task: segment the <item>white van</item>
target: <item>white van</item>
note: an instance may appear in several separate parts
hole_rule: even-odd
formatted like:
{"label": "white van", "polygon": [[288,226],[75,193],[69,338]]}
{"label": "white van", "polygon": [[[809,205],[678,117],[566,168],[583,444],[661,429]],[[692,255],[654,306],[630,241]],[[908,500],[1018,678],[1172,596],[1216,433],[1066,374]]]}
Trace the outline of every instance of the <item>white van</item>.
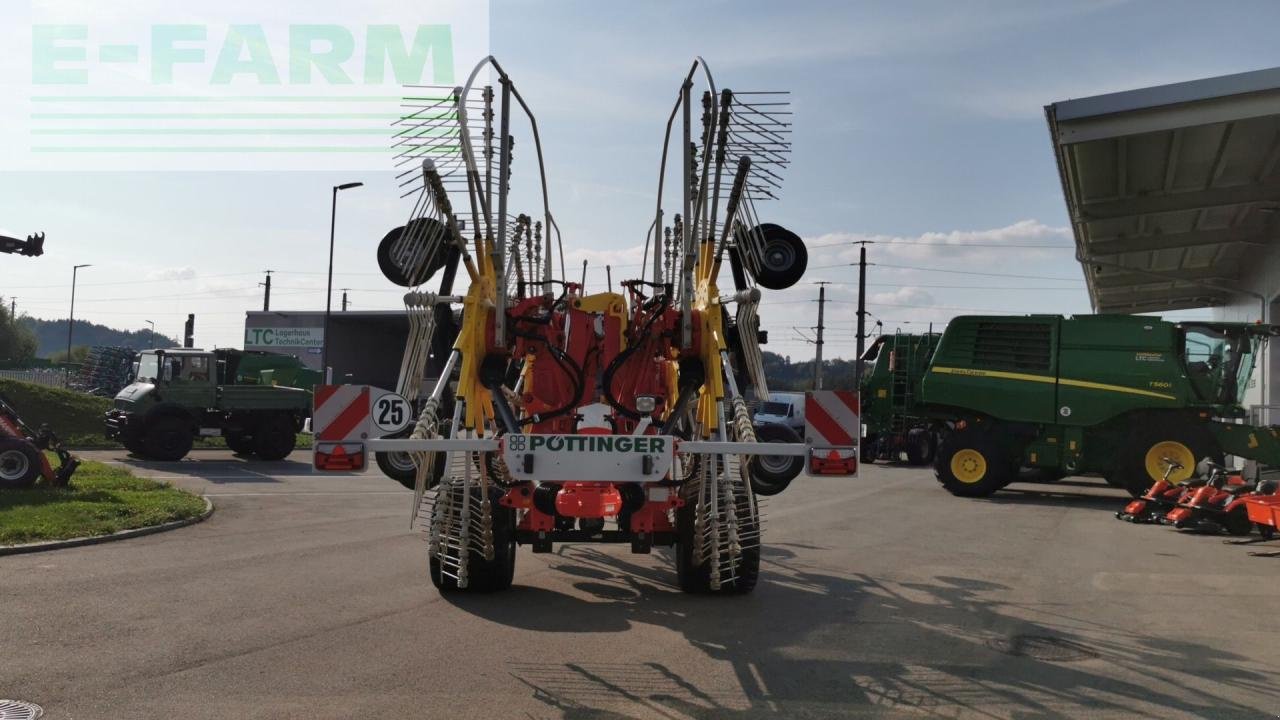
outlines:
{"label": "white van", "polygon": [[762,402],[753,419],[755,424],[775,423],[787,426],[803,436],[805,426],[804,409],[805,393],[781,392],[769,394],[768,400]]}

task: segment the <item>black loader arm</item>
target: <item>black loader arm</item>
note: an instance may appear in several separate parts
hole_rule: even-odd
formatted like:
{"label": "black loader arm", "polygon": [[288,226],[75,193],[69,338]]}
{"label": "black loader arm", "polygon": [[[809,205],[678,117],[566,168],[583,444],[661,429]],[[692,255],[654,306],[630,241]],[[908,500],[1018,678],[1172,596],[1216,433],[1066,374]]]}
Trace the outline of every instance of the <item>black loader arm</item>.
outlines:
{"label": "black loader arm", "polygon": [[29,235],[25,241],[6,236],[0,234],[0,252],[8,254],[18,254],[33,257],[42,255],[45,238],[44,233],[38,233],[33,235]]}

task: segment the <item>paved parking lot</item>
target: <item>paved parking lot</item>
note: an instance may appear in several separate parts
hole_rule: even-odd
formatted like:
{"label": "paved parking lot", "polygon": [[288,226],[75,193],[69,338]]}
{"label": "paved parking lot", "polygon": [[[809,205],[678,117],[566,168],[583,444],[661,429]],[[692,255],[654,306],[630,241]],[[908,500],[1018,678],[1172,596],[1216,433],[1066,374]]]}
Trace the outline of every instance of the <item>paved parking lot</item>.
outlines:
{"label": "paved parking lot", "polygon": [[1078,717],[1275,717],[1280,709],[1280,560],[1256,558],[1218,538],[1185,536],[1164,528],[1131,526],[1112,519],[1121,495],[1093,480],[1015,487],[988,501],[959,501],[939,489],[926,469],[868,467],[858,481],[804,478],[766,505],[764,576],[756,593],[735,599],[680,595],[667,555],[631,556],[624,547],[578,546],[538,556],[521,550],[514,590],[496,596],[443,598],[429,585],[422,535],[409,529],[411,494],[380,475],[313,476],[304,453],[280,463],[246,463],[221,453],[199,452],[179,465],[139,463],[117,453],[86,453],[212,496],[218,510],[207,522],[174,532],[92,547],[0,559],[0,695],[41,703],[53,718],[821,718],[896,716],[1013,718]]}

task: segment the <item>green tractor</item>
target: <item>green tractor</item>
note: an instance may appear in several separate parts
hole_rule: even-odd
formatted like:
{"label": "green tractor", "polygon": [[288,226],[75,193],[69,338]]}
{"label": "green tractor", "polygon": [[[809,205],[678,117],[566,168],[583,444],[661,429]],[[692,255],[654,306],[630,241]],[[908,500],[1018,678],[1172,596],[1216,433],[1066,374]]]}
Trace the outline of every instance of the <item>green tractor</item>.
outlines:
{"label": "green tractor", "polygon": [[1241,403],[1262,341],[1280,332],[1278,326],[1209,322],[1167,322],[1155,317],[1116,315],[1053,316],[1035,315],[1016,317],[963,316],[951,321],[938,345],[922,384],[921,406],[945,431],[934,463],[938,479],[952,494],[974,497],[989,496],[1017,478],[1020,467],[1038,469],[1050,476],[1094,473],[1138,496],[1174,464],[1171,481],[1189,480],[1200,458],[1230,455],[1280,465],[1280,443],[1275,430],[1238,423],[1247,414]]}
{"label": "green tractor", "polygon": [[116,395],[113,408],[106,415],[106,437],[120,441],[135,456],[173,462],[187,456],[196,437],[221,435],[233,452],[269,460],[281,460],[295,449],[297,435],[310,413],[313,393],[304,389],[278,386],[262,380],[262,376],[279,371],[278,363],[239,350],[219,349],[211,352],[195,349],[148,350],[140,354],[135,381]]}
{"label": "green tractor", "polygon": [[937,333],[917,334],[895,333],[878,337],[863,355],[863,376],[860,380],[860,398],[865,435],[860,446],[862,463],[870,463],[879,460],[904,460],[913,465],[931,464],[936,451],[938,437],[933,423],[920,406],[921,383],[941,336]]}

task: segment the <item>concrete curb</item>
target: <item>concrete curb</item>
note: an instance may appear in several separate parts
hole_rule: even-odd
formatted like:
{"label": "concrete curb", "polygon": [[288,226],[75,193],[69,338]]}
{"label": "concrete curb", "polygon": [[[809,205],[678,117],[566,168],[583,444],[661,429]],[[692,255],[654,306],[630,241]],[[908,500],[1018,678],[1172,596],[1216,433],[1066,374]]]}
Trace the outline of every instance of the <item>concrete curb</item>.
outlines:
{"label": "concrete curb", "polygon": [[197,516],[153,526],[123,530],[107,535],[93,536],[9,546],[0,546],[0,556],[14,555],[93,545],[144,536],[177,529],[202,522],[214,513],[214,505],[207,496],[203,498],[206,506],[204,512]]}

